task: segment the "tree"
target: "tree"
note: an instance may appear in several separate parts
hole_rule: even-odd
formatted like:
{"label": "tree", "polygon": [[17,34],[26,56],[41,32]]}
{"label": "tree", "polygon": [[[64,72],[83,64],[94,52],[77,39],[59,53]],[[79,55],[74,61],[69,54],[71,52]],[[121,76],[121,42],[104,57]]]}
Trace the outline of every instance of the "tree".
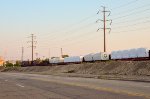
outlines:
{"label": "tree", "polygon": [[20,61],[16,61],[16,64],[13,65],[16,67],[20,67],[21,66],[21,62]]}
{"label": "tree", "polygon": [[5,66],[8,67],[13,67],[14,65],[8,61],[7,60]]}
{"label": "tree", "polygon": [[69,55],[62,55],[62,59],[63,58],[69,57]]}

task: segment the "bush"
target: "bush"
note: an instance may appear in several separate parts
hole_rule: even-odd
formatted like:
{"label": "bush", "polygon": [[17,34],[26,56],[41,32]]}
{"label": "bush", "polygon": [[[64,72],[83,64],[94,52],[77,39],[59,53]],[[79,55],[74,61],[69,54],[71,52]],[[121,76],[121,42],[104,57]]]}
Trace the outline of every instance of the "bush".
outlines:
{"label": "bush", "polygon": [[11,63],[10,63],[7,61],[5,65],[7,67],[12,67],[15,66]]}
{"label": "bush", "polygon": [[15,64],[11,63],[8,61],[6,61],[5,67],[20,67],[21,66],[21,62],[20,61],[16,61],[16,63]]}
{"label": "bush", "polygon": [[21,62],[20,61],[16,61],[16,64],[14,64],[14,67],[21,67]]}

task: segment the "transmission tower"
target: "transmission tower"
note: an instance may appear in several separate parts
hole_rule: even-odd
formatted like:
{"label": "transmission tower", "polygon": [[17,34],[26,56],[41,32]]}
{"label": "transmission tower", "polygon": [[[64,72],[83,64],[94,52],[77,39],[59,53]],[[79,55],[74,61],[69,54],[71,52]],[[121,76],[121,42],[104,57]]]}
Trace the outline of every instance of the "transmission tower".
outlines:
{"label": "transmission tower", "polygon": [[[101,11],[102,10],[98,11],[97,15],[98,14],[101,12],[103,13],[103,19],[98,19],[96,22],[102,21],[103,23],[103,28],[100,28],[96,31],[100,31],[98,30],[103,29],[104,35],[104,52],[106,52],[106,30],[109,30],[109,34],[111,32],[111,28],[107,28],[106,23],[107,22],[109,21],[111,26],[112,22],[113,21],[109,19],[108,21],[106,18],[106,16],[110,16],[111,12],[112,11],[106,11],[106,7],[104,6],[102,6],[103,10]],[[105,14],[108,13],[108,15]]]}
{"label": "transmission tower", "polygon": [[30,45],[32,46],[30,46],[32,50],[32,56],[31,54],[32,58],[32,64],[33,66],[34,56],[34,48],[36,48],[35,44],[38,42],[36,40],[35,42],[36,36],[33,35],[35,34],[30,34],[32,35],[28,38],[32,38],[30,39],[32,40],[27,42],[32,44]]}

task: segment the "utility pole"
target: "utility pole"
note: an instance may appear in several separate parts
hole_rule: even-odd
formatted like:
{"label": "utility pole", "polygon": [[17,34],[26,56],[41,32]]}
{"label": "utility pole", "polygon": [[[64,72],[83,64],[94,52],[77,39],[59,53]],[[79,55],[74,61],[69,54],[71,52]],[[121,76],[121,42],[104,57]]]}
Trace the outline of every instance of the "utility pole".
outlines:
{"label": "utility pole", "polygon": [[61,57],[63,57],[63,49],[61,47]]}
{"label": "utility pole", "polygon": [[4,60],[8,59],[7,58],[7,49],[5,49],[4,52]]}
{"label": "utility pole", "polygon": [[22,51],[21,62],[23,62],[24,54],[24,47],[22,47]]}
{"label": "utility pole", "polygon": [[[101,22],[103,22],[103,28],[99,28],[98,31],[101,29],[103,29],[104,35],[104,52],[108,51],[106,49],[106,30],[110,30],[109,32],[110,34],[111,29],[112,28],[106,28],[106,22],[109,21],[110,21],[110,26],[112,24],[112,20],[107,20],[106,17],[106,13],[110,13],[107,15],[110,16],[111,12],[110,11],[106,11],[106,7],[104,6],[102,6],[103,10],[104,11],[100,11],[103,13],[103,20],[100,19],[95,22],[103,21]],[[100,10],[99,12],[96,14],[99,14]]]}
{"label": "utility pole", "polygon": [[35,56],[36,54],[36,59],[38,59],[38,53],[36,51]]}
{"label": "utility pole", "polygon": [[51,55],[50,47],[49,50],[48,55],[49,59],[51,57],[50,53]]}
{"label": "utility pole", "polygon": [[32,50],[32,56],[31,54],[32,58],[32,64],[33,66],[34,56],[34,48],[36,48],[35,43],[37,43],[37,41],[35,41],[36,36],[33,35],[35,34],[31,34],[30,39],[31,37],[31,41],[28,41],[28,43],[31,43],[31,46],[30,46]]}

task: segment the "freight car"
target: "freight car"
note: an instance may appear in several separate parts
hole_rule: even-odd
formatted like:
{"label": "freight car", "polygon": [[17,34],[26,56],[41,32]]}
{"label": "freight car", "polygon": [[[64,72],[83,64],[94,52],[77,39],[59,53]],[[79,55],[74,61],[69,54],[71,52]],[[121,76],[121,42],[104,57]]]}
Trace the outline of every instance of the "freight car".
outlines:
{"label": "freight car", "polygon": [[55,57],[57,58],[53,58],[49,60],[49,63],[52,65],[63,65],[64,63],[64,58]]}
{"label": "freight car", "polygon": [[105,61],[110,60],[110,56],[109,58],[110,55],[109,54],[105,52],[100,52],[102,53],[97,53],[93,55],[93,59],[94,63],[96,61]]}
{"label": "freight car", "polygon": [[122,50],[117,51],[113,51],[111,54],[111,60],[128,60],[137,61],[146,60],[150,60],[150,50],[149,50],[146,48],[138,48],[136,49]]}
{"label": "freight car", "polygon": [[67,64],[74,63],[78,64],[83,62],[83,56],[71,56],[73,57],[68,57],[64,58],[64,63]]}

